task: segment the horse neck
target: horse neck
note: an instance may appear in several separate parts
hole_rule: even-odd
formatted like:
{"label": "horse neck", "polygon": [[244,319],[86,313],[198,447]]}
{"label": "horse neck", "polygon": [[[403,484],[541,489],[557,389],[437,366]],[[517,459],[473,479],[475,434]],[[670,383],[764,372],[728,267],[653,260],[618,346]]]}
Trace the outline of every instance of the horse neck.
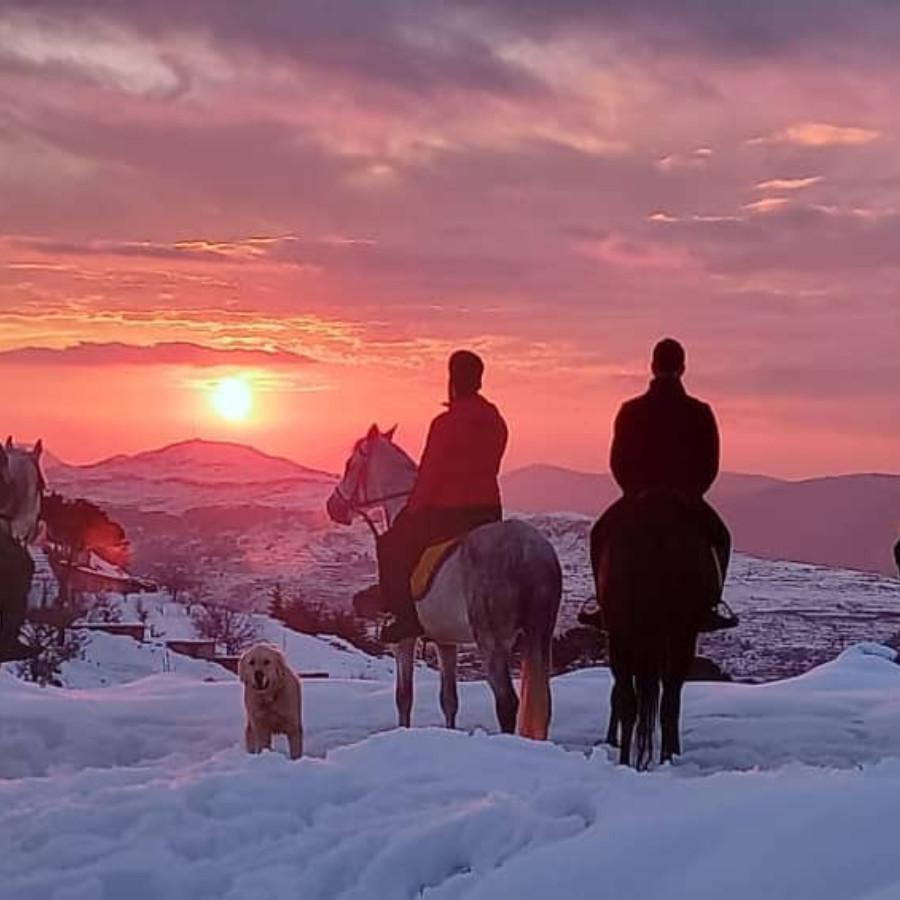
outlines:
{"label": "horse neck", "polygon": [[3,516],[9,521],[12,534],[15,539],[24,541],[32,535],[36,526],[40,511],[39,494],[35,473],[29,470],[30,462],[20,457],[10,455],[11,497],[2,512]]}
{"label": "horse neck", "polygon": [[390,526],[405,506],[415,481],[417,471],[414,463],[400,449],[390,445],[384,445],[384,449],[374,458],[370,480],[370,490],[372,494],[389,498],[381,504],[384,511],[388,526]]}

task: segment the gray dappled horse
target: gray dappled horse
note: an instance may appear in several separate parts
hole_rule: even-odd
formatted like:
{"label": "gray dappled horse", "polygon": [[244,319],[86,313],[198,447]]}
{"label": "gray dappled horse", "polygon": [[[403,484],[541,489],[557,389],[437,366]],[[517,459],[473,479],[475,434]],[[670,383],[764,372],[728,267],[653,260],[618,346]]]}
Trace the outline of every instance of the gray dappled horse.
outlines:
{"label": "gray dappled horse", "polygon": [[0,537],[3,568],[15,572],[7,583],[0,586],[0,648],[15,640],[26,612],[28,591],[33,573],[33,565],[25,547],[36,537],[41,514],[43,493],[45,484],[40,465],[42,446],[40,439],[31,450],[14,446],[11,436],[0,449]]}
{"label": "gray dappled horse", "polygon": [[[426,638],[436,642],[441,666],[441,705],[447,727],[455,728],[458,700],[456,681],[457,645],[473,643],[478,647],[495,701],[501,731],[542,740],[547,738],[551,714],[550,677],[551,642],[561,598],[561,567],[551,543],[533,527],[523,521],[504,521],[484,525],[464,535],[436,573],[426,594],[416,605]],[[350,524],[353,514],[364,516],[375,531],[368,512],[381,508],[389,525],[403,508],[415,482],[417,466],[392,440],[393,430],[382,434],[374,424],[366,436],[356,443],[341,480],[327,502],[329,517],[341,524]],[[396,645],[396,699],[400,726],[411,724],[414,658],[417,639],[411,638]],[[512,682],[511,665],[514,647],[520,639],[522,652],[521,706]],[[376,613],[384,610],[357,610],[358,614]]]}
{"label": "gray dappled horse", "polygon": [[682,689],[694,657],[700,620],[720,591],[719,565],[707,539],[691,523],[684,501],[673,495],[649,492],[633,500],[604,539],[604,549],[596,563],[595,578],[607,628],[610,664],[613,677],[608,743],[620,747],[620,763],[632,764],[632,738],[635,742],[634,767],[645,770],[651,764],[657,719],[661,728],[661,763],[680,755],[680,717]]}

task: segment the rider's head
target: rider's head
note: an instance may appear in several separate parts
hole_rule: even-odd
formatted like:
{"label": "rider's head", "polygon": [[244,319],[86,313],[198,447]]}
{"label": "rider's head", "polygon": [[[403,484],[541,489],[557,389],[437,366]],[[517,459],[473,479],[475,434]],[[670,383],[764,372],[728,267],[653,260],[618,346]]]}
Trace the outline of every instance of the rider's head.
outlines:
{"label": "rider's head", "polygon": [[652,359],[652,371],[655,377],[679,378],[685,373],[685,350],[679,342],[671,338],[665,338],[657,343],[654,349]]}
{"label": "rider's head", "polygon": [[474,395],[481,389],[484,365],[481,359],[473,352],[466,350],[458,350],[451,355],[449,361],[450,399]]}

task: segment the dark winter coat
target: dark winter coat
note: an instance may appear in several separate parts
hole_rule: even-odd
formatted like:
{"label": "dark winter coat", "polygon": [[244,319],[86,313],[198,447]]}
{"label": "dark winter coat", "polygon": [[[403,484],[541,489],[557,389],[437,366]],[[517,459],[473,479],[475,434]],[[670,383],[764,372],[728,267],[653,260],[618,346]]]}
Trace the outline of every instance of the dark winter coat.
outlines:
{"label": "dark winter coat", "polygon": [[506,424],[496,407],[481,396],[477,394],[452,400],[447,411],[435,418],[431,425],[413,492],[408,505],[409,512],[427,509],[500,507],[498,476],[501,459],[506,447],[508,434]]}
{"label": "dark winter coat", "polygon": [[678,377],[654,378],[646,393],[623,404],[615,421],[610,463],[613,475],[626,496],[654,489],[676,490],[691,498],[699,499],[708,491],[718,474],[720,445],[716,420],[709,405],[688,395]]}

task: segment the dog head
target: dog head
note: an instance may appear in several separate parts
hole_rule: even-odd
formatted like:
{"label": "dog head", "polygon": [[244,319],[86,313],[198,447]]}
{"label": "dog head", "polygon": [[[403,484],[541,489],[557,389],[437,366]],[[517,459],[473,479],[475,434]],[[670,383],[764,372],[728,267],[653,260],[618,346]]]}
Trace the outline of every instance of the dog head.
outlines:
{"label": "dog head", "polygon": [[283,683],[287,674],[286,663],[282,654],[277,648],[267,644],[259,643],[250,648],[241,656],[238,666],[238,674],[241,680],[247,688],[257,691],[266,691],[280,687]]}

